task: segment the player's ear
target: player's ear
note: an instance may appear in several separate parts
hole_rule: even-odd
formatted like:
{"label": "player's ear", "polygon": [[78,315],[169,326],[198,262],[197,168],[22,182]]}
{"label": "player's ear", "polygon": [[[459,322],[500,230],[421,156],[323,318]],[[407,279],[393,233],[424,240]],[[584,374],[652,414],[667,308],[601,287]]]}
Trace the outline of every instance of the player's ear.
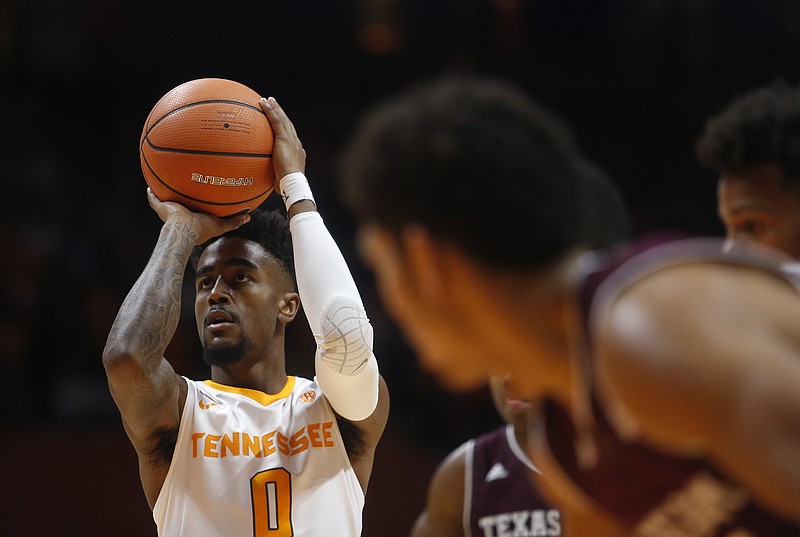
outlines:
{"label": "player's ear", "polygon": [[298,293],[292,292],[284,294],[280,301],[278,316],[280,320],[287,324],[293,320],[299,311],[300,305],[300,298]]}
{"label": "player's ear", "polygon": [[439,296],[446,286],[449,275],[449,263],[447,257],[450,249],[438,241],[422,226],[415,224],[411,224],[404,229],[401,236],[401,240],[407,261],[408,267],[421,292],[431,297]]}

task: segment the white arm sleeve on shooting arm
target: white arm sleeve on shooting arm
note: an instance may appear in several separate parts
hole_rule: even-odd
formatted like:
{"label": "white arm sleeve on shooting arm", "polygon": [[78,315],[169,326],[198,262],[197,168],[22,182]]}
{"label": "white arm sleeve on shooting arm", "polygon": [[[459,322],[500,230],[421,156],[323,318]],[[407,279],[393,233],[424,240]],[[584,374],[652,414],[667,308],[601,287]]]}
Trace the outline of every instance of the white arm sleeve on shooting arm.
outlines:
{"label": "white arm sleeve on shooting arm", "polygon": [[338,247],[317,212],[302,212],[290,220],[299,295],[317,345],[315,365],[317,380],[337,413],[352,421],[360,421],[370,416],[377,406],[379,375],[377,362],[372,352],[373,333],[356,286],[348,267]]}

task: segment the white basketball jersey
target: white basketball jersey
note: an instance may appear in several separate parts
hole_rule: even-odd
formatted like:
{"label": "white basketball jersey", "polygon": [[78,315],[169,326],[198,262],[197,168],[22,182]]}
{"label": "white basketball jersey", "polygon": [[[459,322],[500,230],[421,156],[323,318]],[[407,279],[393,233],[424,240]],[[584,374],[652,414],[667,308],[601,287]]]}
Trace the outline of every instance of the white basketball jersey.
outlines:
{"label": "white basketball jersey", "polygon": [[187,379],[188,391],[175,450],[167,476],[154,508],[153,514],[161,537],[355,537],[361,534],[364,494],[347,456],[333,410],[317,383],[298,377],[290,377],[280,394],[270,395],[254,390],[226,386],[209,381],[197,382]]}

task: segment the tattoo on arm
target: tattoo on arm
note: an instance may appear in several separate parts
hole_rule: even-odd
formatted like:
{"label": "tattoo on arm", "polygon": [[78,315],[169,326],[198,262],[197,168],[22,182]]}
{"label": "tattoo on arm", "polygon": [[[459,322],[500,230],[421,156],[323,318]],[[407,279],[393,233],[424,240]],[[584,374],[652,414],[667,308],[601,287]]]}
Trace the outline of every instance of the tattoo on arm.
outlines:
{"label": "tattoo on arm", "polygon": [[141,357],[143,374],[147,377],[158,368],[164,352],[175,333],[180,316],[181,295],[186,264],[197,237],[195,232],[184,222],[173,222],[165,225],[149,261],[143,272],[125,299],[113,324],[109,337],[109,343],[116,342]]}

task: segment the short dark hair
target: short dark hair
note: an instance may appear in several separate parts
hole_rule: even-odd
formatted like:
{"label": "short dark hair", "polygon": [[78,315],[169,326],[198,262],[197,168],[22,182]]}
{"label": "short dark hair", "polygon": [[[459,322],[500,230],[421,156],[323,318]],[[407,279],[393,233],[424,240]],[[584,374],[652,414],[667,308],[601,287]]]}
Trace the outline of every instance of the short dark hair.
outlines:
{"label": "short dark hair", "polygon": [[718,173],[740,170],[753,165],[769,163],[779,164],[783,170],[784,184],[800,183],[800,87],[791,86],[781,79],[769,85],[738,97],[727,108],[706,122],[705,131],[696,143],[696,155],[702,165]]}
{"label": "short dark hair", "polygon": [[262,246],[279,264],[289,277],[292,284],[296,290],[296,280],[294,266],[294,260],[291,236],[287,217],[278,209],[256,209],[250,212],[250,221],[236,229],[228,232],[221,236],[215,237],[193,249],[190,260],[193,270],[197,270],[197,264],[204,250],[211,244],[223,237],[239,237],[254,241]]}
{"label": "short dark hair", "polygon": [[575,246],[592,242],[588,236],[586,176],[598,170],[579,152],[566,125],[507,81],[490,78],[451,75],[417,86],[377,107],[361,121],[343,158],[341,192],[344,203],[358,218],[399,232],[408,223],[420,222],[433,234],[448,239],[484,265],[512,268],[530,268],[547,264]]}

